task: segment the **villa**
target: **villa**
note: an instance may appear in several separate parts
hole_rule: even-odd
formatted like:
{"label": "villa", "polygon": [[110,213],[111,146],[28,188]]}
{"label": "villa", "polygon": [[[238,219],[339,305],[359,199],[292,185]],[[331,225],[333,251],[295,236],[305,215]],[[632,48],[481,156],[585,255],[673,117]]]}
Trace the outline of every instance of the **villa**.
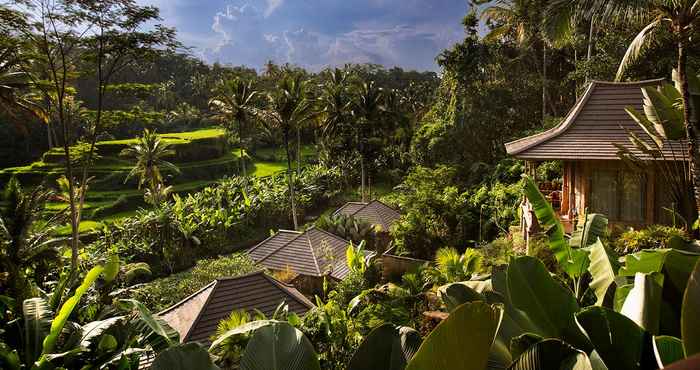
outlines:
{"label": "villa", "polygon": [[[665,80],[658,79],[628,83],[619,83],[592,81],[573,108],[559,125],[547,131],[504,144],[509,155],[526,161],[528,172],[533,173],[538,164],[545,161],[561,161],[563,165],[563,179],[560,187],[542,192],[548,195],[566,228],[570,232],[577,217],[586,211],[605,214],[609,219],[611,225],[636,226],[669,222],[672,201],[668,187],[660,174],[652,170],[642,172],[631,168],[619,156],[620,147],[626,148],[643,160],[652,159],[638,150],[629,140],[629,133],[633,132],[643,139],[651,139],[628,114],[624,108],[631,107],[643,112],[643,100],[642,87],[656,86]],[[681,162],[687,161],[686,146],[681,142],[666,142],[663,146],[663,159],[674,161],[679,169],[686,165]]]}

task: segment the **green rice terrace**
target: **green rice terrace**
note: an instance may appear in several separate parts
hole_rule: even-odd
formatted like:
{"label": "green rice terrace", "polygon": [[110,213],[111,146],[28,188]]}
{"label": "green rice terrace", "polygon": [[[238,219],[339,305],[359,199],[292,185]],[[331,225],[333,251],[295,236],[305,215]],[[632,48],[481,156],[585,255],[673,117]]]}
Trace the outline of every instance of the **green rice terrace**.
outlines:
{"label": "green rice terrace", "polygon": [[[124,180],[135,164],[133,159],[120,156],[122,151],[137,142],[136,138],[118,140],[100,141],[96,142],[96,159],[89,169],[89,176],[93,177],[84,207],[85,217],[80,226],[81,233],[99,228],[102,223],[133,215],[138,208],[144,206],[143,189],[138,189],[137,179]],[[180,174],[163,171],[168,184],[173,186],[173,192],[181,194],[197,191],[216,182],[225,176],[239,175],[240,169],[240,149],[228,146],[224,128],[206,128],[188,132],[159,134],[161,138],[176,153],[167,159],[178,167]],[[25,186],[33,186],[43,183],[54,183],[65,173],[63,148],[56,147],[44,153],[40,160],[25,166],[0,169],[0,183],[5,183],[14,176]],[[265,177],[278,174],[286,169],[283,148],[261,148],[250,154],[247,164],[249,174],[258,177]],[[305,145],[302,149],[303,161],[312,161],[314,156],[313,145]],[[46,206],[47,210],[55,211],[67,206],[66,202],[50,202]],[[71,147],[71,155],[87,149],[87,143]],[[70,233],[70,227],[59,228],[59,234]]]}

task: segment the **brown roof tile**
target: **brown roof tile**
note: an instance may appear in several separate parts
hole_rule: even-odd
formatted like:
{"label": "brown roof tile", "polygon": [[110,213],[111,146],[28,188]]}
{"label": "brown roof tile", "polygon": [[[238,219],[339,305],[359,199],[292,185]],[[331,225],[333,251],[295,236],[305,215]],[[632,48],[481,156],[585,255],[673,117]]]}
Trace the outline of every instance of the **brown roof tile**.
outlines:
{"label": "brown roof tile", "polygon": [[369,203],[353,202],[349,202],[344,205],[334,212],[334,215],[341,214],[354,217],[363,220],[372,224],[381,226],[383,230],[387,230],[400,218],[400,214],[397,211],[378,200],[373,200]]}
{"label": "brown roof tile", "polygon": [[[595,159],[618,160],[618,149],[614,144],[622,145],[640,157],[646,157],[629,142],[627,130],[634,132],[641,137],[650,139],[630,116],[626,113],[625,108],[631,106],[639,111],[643,111],[643,95],[640,88],[650,86],[658,86],[664,79],[659,79],[629,83],[618,83],[595,81],[591,82],[584,94],[562,122],[552,129],[505,144],[507,153],[521,159],[542,160],[562,159],[567,160],[591,160]],[[664,147],[665,158],[685,158],[685,151],[683,142],[668,142]]]}
{"label": "brown roof tile", "polygon": [[[297,235],[284,244],[278,242],[283,239],[272,236],[249,250],[251,257],[258,263],[267,268],[277,270],[290,270],[297,274],[320,277],[330,273],[331,278],[342,279],[346,277],[349,271],[346,264],[345,252],[349,242],[337,236],[320,229],[313,227],[303,232],[293,232]],[[280,231],[280,233],[292,233],[288,231]]]}
{"label": "brown roof tile", "polygon": [[[194,294],[177,304],[159,313],[171,326],[176,327],[181,334],[182,342],[198,341],[204,344],[210,343],[210,337],[215,333],[218,323],[229,316],[233,310],[244,310],[250,312],[258,310],[270,317],[281,302],[285,302],[288,306],[291,313],[303,314],[315,305],[293,287],[285,284],[259,271],[254,273],[238,277],[217,279],[198,292]],[[206,293],[206,299],[201,298]]]}

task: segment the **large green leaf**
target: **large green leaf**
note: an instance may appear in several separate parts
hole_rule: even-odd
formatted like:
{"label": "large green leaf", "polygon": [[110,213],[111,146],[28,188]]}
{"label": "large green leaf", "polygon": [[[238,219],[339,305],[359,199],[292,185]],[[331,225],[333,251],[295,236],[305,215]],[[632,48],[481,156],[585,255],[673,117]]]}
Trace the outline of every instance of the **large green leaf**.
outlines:
{"label": "large green leaf", "polygon": [[671,249],[660,249],[656,250],[645,250],[625,256],[625,264],[618,272],[619,276],[633,277],[637,272],[644,273],[662,272],[664,276],[662,295],[664,299],[659,331],[665,334],[681,337],[681,310],[683,297],[689,277],[700,255],[696,253]]}
{"label": "large green leaf", "polygon": [[579,306],[572,292],[553,278],[539,259],[532,257],[525,256],[511,259],[507,272],[508,289],[511,301],[515,308],[524,312],[528,318],[538,329],[535,333],[547,338],[559,338],[577,346],[586,346],[586,341],[574,323],[574,314],[579,311]]}
{"label": "large green leaf", "polygon": [[124,299],[119,301],[119,305],[124,309],[129,309],[136,313],[133,323],[142,334],[148,344],[156,350],[161,350],[179,342],[179,333],[167,324],[165,320],[159,317],[154,316],[147,307],[137,300],[129,299]]}
{"label": "large green leaf", "polygon": [[685,357],[683,343],[680,339],[670,336],[654,336],[654,353],[659,369],[674,362],[681,360]]}
{"label": "large green leaf", "polygon": [[622,370],[629,370],[646,369],[649,364],[655,364],[651,351],[651,336],[631,320],[623,315],[603,307],[589,307],[576,314],[576,321],[585,332],[596,351],[609,369]]}
{"label": "large green leaf", "polygon": [[150,368],[152,370],[190,370],[194,369],[201,370],[220,370],[214,365],[210,356],[206,349],[196,342],[192,342],[171,347],[164,350],[156,357]]}
{"label": "large green leaf", "polygon": [[445,305],[448,311],[452,311],[457,307],[465,303],[480,300],[484,301],[485,297],[481,294],[472,288],[465,282],[457,282],[444,285],[438,288],[438,295],[439,297]]}
{"label": "large green leaf", "polygon": [[241,360],[240,370],[320,370],[320,365],[313,346],[301,331],[285,322],[276,322],[257,329],[247,345]]}
{"label": "large green leaf", "polygon": [[564,229],[551,205],[543,196],[532,179],[526,176],[525,181],[524,192],[529,201],[532,205],[539,224],[543,229],[544,233],[548,236],[549,243],[548,245],[554,254],[556,259],[564,271],[571,276],[578,276],[585,270],[581,264],[583,261],[572,253],[572,249],[564,235]]}
{"label": "large green leaf", "polygon": [[584,216],[583,221],[572,234],[572,236],[569,242],[571,246],[581,248],[591,246],[602,237],[604,236],[607,231],[608,221],[607,217],[601,214],[590,214],[586,213]]}
{"label": "large green leaf", "polygon": [[18,352],[16,349],[12,349],[4,343],[0,342],[0,367],[7,370],[22,370],[22,364],[20,360]]}
{"label": "large green leaf", "polygon": [[661,310],[662,294],[664,275],[660,273],[652,273],[648,274],[638,273],[635,276],[634,285],[628,294],[620,311],[624,315],[631,319],[639,326],[652,334],[658,334]]}
{"label": "large green leaf", "polygon": [[258,320],[249,322],[234,328],[226,332],[218,337],[211,345],[209,349],[210,352],[214,351],[222,344],[226,341],[230,339],[236,340],[238,338],[254,333],[257,329],[276,323],[282,322],[283,321],[271,320]]}
{"label": "large green leaf", "polygon": [[408,370],[422,370],[426,369],[439,370],[482,370],[486,367],[489,351],[499,326],[503,313],[500,307],[487,304],[483,302],[471,302],[458,307],[428,335],[407,367]]}
{"label": "large green leaf", "polygon": [[53,314],[46,302],[43,298],[32,298],[24,300],[22,307],[24,322],[24,349],[25,363],[29,364],[34,363],[41,354],[43,342],[50,331]]}
{"label": "large green leaf", "polygon": [[609,293],[609,289],[613,284],[619,268],[619,264],[614,257],[608,251],[598,237],[595,243],[591,246],[589,255],[590,261],[588,270],[593,278],[589,285],[597,297],[596,305],[601,307]]}
{"label": "large green leaf", "polygon": [[50,332],[44,340],[43,345],[42,355],[40,359],[40,367],[47,362],[46,355],[52,353],[55,345],[69,317],[79,302],[82,297],[102,273],[104,268],[101,266],[95,266],[87,273],[82,283],[76,290],[73,296],[68,299],[61,307],[56,316],[52,322]]}
{"label": "large green leaf", "polygon": [[347,370],[403,370],[419,348],[422,340],[419,333],[414,329],[407,327],[398,327],[391,324],[384,324],[372,330],[362,343],[353,356]]}
{"label": "large green leaf", "polygon": [[688,281],[683,300],[681,320],[681,324],[682,338],[684,343],[686,356],[691,356],[700,353],[700,260],[696,264],[692,274]]}
{"label": "large green leaf", "polygon": [[80,341],[80,345],[87,348],[92,344],[94,340],[101,336],[104,332],[110,329],[111,327],[122,324],[124,317],[122,316],[118,316],[102,320],[89,322],[82,327],[82,335]]}
{"label": "large green leaf", "polygon": [[593,370],[587,355],[564,342],[557,339],[546,339],[531,346],[518,357],[509,368],[509,370]]}

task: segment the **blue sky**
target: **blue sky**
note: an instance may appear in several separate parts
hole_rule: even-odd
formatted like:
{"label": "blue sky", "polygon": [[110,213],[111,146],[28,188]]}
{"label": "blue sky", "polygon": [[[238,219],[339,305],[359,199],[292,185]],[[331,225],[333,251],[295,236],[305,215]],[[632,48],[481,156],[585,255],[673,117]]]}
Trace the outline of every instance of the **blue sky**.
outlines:
{"label": "blue sky", "polygon": [[159,6],[164,25],[175,27],[182,42],[191,48],[194,54],[211,63],[216,62],[260,68],[270,59],[278,63],[291,63],[314,70],[347,63],[375,63],[390,67],[397,65],[406,69],[437,70],[434,58],[439,52],[463,38],[461,20],[468,10],[467,0],[226,0],[139,0],[140,3]]}

